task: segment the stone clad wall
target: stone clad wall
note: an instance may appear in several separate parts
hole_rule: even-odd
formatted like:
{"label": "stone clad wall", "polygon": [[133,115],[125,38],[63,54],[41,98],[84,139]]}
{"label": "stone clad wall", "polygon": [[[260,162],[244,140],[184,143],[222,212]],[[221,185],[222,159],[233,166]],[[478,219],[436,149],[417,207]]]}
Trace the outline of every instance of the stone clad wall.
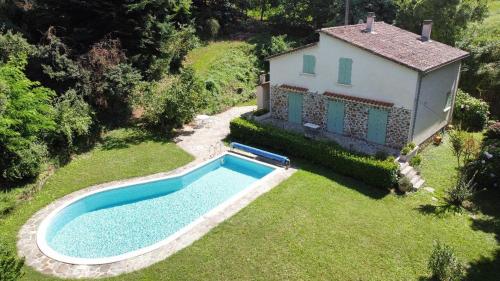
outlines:
{"label": "stone clad wall", "polygon": [[410,132],[411,118],[411,110],[406,109],[404,108],[392,107],[389,113],[388,119],[388,123],[386,137],[386,145],[388,146],[400,148],[404,146],[408,141],[408,137]]}
{"label": "stone clad wall", "polygon": [[323,130],[326,130],[327,124],[327,101],[323,95],[316,94],[311,93],[304,94],[303,107],[303,123],[311,123],[319,125]]}
{"label": "stone clad wall", "polygon": [[348,101],[343,101],[345,105],[344,134],[356,138],[362,139],[366,139],[367,135],[368,123],[368,108],[365,104],[356,103]]}
{"label": "stone clad wall", "polygon": [[[362,103],[341,99],[345,105],[345,114],[343,135],[353,137],[353,138],[366,140],[368,128],[368,116],[370,108],[377,108],[389,111],[386,138],[386,146],[399,149],[407,143],[410,130],[411,117],[411,110],[395,107],[385,107]],[[334,97],[330,97],[320,94],[308,92],[304,94],[302,118],[304,123],[310,122],[319,125],[321,129],[326,131],[327,127],[328,105],[328,100],[338,100]],[[273,118],[286,121],[288,118],[288,92],[274,85],[271,89],[271,115]]]}
{"label": "stone clad wall", "polygon": [[271,116],[274,118],[281,120],[288,120],[288,96],[286,92],[277,86],[273,86],[272,85],[270,94],[271,110]]}

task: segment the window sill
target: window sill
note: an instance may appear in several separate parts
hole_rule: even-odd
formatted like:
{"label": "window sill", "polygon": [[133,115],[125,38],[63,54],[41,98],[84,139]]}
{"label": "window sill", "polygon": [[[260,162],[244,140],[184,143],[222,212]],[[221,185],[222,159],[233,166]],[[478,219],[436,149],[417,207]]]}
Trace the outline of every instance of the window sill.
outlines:
{"label": "window sill", "polygon": [[443,112],[447,112],[450,111],[451,107],[452,106],[450,106],[445,108],[444,107]]}
{"label": "window sill", "polygon": [[351,88],[352,86],[352,84],[346,84],[338,83],[337,81],[336,85],[344,87]]}
{"label": "window sill", "polygon": [[312,77],[316,77],[316,74],[306,73],[301,72],[299,75],[302,76]]}

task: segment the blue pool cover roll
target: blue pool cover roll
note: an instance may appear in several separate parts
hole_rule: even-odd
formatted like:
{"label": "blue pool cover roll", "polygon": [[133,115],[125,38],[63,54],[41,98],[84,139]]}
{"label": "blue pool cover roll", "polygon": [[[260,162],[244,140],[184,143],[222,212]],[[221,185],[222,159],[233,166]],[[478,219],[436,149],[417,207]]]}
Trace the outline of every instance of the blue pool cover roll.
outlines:
{"label": "blue pool cover roll", "polygon": [[274,160],[278,162],[283,165],[287,166],[291,163],[290,162],[289,158],[286,157],[278,154],[273,153],[253,147],[245,145],[240,143],[234,142],[233,141],[230,145],[231,148],[237,149],[251,153],[255,155]]}

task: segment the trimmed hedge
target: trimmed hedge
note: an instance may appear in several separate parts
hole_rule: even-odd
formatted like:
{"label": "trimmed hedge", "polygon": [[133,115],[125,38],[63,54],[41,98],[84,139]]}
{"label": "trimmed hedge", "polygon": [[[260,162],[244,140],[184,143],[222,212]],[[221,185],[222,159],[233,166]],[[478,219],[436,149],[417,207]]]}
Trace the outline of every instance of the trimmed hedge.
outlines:
{"label": "trimmed hedge", "polygon": [[390,160],[377,160],[372,157],[354,153],[347,151],[335,143],[331,142],[306,139],[303,135],[290,132],[266,125],[259,124],[255,122],[240,118],[237,118],[230,122],[231,137],[244,143],[257,145],[279,151],[287,155],[302,158],[331,169],[337,173],[355,178],[373,186],[384,188],[393,187],[397,182],[397,164]]}

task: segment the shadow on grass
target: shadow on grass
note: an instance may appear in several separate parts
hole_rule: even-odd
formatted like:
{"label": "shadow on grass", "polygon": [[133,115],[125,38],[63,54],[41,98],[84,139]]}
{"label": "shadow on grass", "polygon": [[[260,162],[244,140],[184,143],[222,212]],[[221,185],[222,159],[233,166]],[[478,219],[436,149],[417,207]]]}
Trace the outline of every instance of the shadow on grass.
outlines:
{"label": "shadow on grass", "polygon": [[329,169],[318,165],[313,164],[305,160],[293,158],[292,161],[294,167],[325,177],[342,185],[351,189],[355,190],[360,193],[371,198],[376,199],[381,199],[388,195],[391,192],[387,189],[383,189],[370,186],[355,179],[345,176],[340,175]]}
{"label": "shadow on grass", "polygon": [[[498,244],[500,241],[500,190],[481,190],[474,196],[473,201],[476,206],[484,216],[473,220],[472,227],[475,230],[494,234]],[[500,280],[500,250],[496,250],[492,257],[481,257],[478,261],[471,263],[467,275],[466,280]]]}
{"label": "shadow on grass", "polygon": [[464,211],[463,209],[458,206],[457,206],[450,204],[444,203],[446,204],[436,205],[429,204],[421,205],[415,209],[422,214],[427,215],[434,215],[440,217],[442,217],[449,213],[460,213]]}
{"label": "shadow on grass", "polygon": [[120,133],[115,133],[104,136],[102,139],[100,147],[105,150],[122,149],[130,147],[130,145],[136,145],[146,141],[150,141],[157,142],[166,143],[171,141],[172,135],[170,134],[162,134],[150,132],[143,129],[137,128],[126,128]]}

